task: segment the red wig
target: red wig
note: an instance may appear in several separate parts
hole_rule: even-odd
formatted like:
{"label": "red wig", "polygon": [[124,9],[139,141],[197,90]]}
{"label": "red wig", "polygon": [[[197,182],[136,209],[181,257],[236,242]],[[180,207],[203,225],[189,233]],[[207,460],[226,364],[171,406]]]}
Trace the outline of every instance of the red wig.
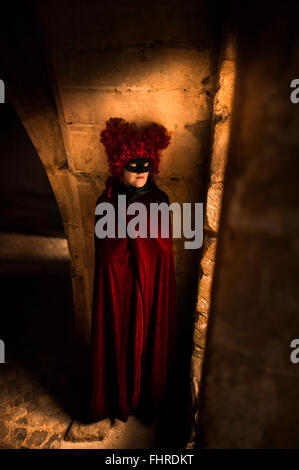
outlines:
{"label": "red wig", "polygon": [[165,127],[154,123],[144,127],[139,128],[133,123],[129,123],[121,118],[110,118],[106,123],[106,128],[101,131],[100,136],[100,142],[104,145],[108,160],[110,170],[112,174],[122,179],[122,169],[131,158],[150,158],[150,175],[157,174],[161,156],[161,151],[169,145],[170,141],[170,136]]}

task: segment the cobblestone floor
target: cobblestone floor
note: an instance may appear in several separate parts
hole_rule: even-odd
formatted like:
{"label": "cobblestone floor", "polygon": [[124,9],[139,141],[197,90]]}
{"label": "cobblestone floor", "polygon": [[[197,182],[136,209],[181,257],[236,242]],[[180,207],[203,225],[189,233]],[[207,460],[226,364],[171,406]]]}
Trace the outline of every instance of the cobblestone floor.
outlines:
{"label": "cobblestone floor", "polygon": [[59,448],[65,432],[71,420],[71,417],[49,392],[49,391],[40,381],[37,375],[27,370],[21,365],[9,359],[9,365],[1,365],[0,392],[0,446],[3,448]]}
{"label": "cobblestone floor", "polygon": [[74,317],[68,250],[65,239],[8,233],[0,233],[0,296],[1,302],[0,337],[5,343],[5,364],[0,364],[0,448],[12,449],[27,448],[33,449],[98,448],[133,448],[172,447],[183,441],[178,431],[183,429],[183,417],[179,423],[177,416],[181,413],[176,405],[169,405],[169,413],[157,428],[141,424],[133,415],[127,423],[122,423],[108,435],[107,440],[90,443],[70,443],[63,440],[66,431],[72,419],[80,419],[84,414],[84,406],[87,402],[86,395],[88,352],[81,346],[75,345],[73,337]]}
{"label": "cobblestone floor", "polygon": [[72,337],[73,311],[68,251],[65,239],[6,233],[0,233],[0,278],[1,300],[0,337],[5,343],[5,364],[0,364],[0,448],[59,448],[66,430],[70,423],[75,409],[80,408],[80,383],[83,387],[84,379],[80,378],[82,367],[78,366],[73,355]]}

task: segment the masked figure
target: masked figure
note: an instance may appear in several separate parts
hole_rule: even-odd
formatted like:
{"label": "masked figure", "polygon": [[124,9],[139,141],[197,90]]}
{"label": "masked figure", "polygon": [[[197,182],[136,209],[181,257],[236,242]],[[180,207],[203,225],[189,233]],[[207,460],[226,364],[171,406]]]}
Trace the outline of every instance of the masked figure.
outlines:
{"label": "masked figure", "polygon": [[[147,410],[147,414],[158,412],[165,403],[167,386],[170,374],[174,371],[176,352],[176,297],[174,260],[170,218],[168,214],[169,237],[161,237],[161,215],[154,224],[150,218],[150,203],[169,203],[168,195],[156,186],[153,175],[157,173],[161,156],[161,151],[169,145],[170,137],[166,129],[162,126],[155,124],[140,128],[119,118],[112,118],[106,123],[106,127],[101,133],[101,141],[105,148],[111,173],[106,182],[106,188],[97,201],[97,208],[100,203],[111,203],[115,211],[115,237],[99,238],[95,229],[95,268],[93,300],[91,350],[92,354],[91,375],[91,393],[89,407],[90,417],[94,422],[108,417],[117,418],[125,422],[132,413],[138,415],[138,410]],[[125,196],[125,212],[135,203],[142,203],[146,211],[141,214],[139,224],[144,231],[142,236],[132,237],[124,233],[120,237],[118,231],[118,220],[123,221],[124,211],[119,220],[118,216],[120,211],[118,203],[120,195]],[[126,213],[126,227],[136,216],[136,212]],[[96,215],[95,224],[101,223],[101,219],[105,215]],[[154,231],[156,236],[151,238]]]}

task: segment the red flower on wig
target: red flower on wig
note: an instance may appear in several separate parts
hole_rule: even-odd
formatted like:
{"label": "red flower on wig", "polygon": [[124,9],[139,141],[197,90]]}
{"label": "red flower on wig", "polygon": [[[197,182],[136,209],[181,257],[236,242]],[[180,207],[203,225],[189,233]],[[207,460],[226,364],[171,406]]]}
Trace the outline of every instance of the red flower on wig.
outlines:
{"label": "red flower on wig", "polygon": [[101,131],[100,136],[100,142],[104,145],[108,160],[110,171],[114,175],[122,179],[122,169],[131,158],[150,158],[150,175],[157,174],[161,156],[161,151],[169,145],[170,141],[170,136],[165,127],[155,123],[142,127],[137,127],[135,123],[129,123],[121,118],[110,118],[106,123],[106,128]]}

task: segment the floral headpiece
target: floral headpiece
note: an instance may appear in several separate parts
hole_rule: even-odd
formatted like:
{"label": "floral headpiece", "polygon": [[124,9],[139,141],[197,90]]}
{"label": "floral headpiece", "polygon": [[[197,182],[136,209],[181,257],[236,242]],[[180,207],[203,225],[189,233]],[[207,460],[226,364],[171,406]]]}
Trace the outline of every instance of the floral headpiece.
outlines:
{"label": "floral headpiece", "polygon": [[137,127],[135,123],[129,123],[121,118],[110,118],[106,123],[106,128],[101,131],[100,136],[100,142],[104,145],[108,160],[110,170],[112,174],[122,179],[122,169],[131,158],[150,158],[150,174],[157,174],[161,156],[161,151],[169,145],[171,137],[165,127],[156,123],[152,123],[143,127]]}

